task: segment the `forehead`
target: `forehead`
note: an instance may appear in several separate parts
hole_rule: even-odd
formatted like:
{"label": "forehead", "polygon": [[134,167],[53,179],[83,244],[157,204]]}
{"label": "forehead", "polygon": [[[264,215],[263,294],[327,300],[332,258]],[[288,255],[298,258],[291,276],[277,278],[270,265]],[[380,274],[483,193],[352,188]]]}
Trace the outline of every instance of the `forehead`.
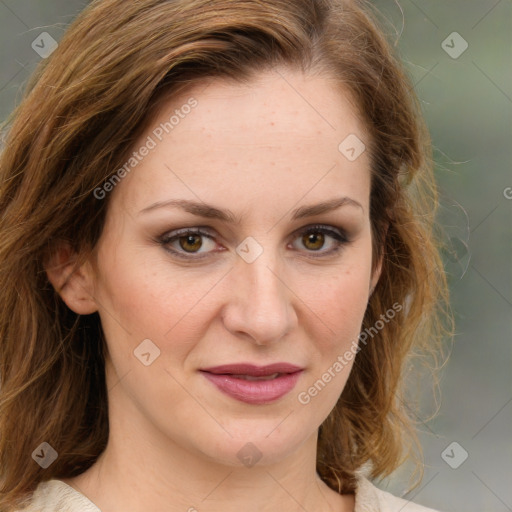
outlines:
{"label": "forehead", "polygon": [[276,202],[288,205],[307,194],[310,201],[318,197],[324,201],[328,192],[356,195],[358,201],[367,203],[369,190],[369,157],[365,150],[355,161],[347,157],[345,141],[354,142],[367,140],[366,130],[349,95],[337,83],[324,77],[304,75],[296,71],[280,69],[260,74],[247,83],[214,79],[196,84],[179,95],[161,102],[145,132],[134,145],[135,152],[145,145],[152,147],[117,188],[116,192],[129,207],[142,208],[150,201],[164,201],[176,196],[211,202],[229,200],[233,208]]}

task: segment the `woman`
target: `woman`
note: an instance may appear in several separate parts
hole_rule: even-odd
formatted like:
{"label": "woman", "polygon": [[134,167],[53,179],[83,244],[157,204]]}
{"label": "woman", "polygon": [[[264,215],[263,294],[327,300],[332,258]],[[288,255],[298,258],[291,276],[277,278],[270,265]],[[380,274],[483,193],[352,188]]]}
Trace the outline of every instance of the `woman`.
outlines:
{"label": "woman", "polygon": [[71,26],[52,55],[40,67],[11,120],[1,161],[1,404],[0,408],[1,510],[137,511],[220,510],[394,511],[426,509],[379,490],[370,480],[390,474],[408,454],[403,435],[414,437],[403,400],[405,365],[412,350],[434,354],[445,330],[441,313],[447,306],[447,289],[432,227],[436,197],[427,135],[410,85],[364,2],[336,1],[176,0],[93,1]]}

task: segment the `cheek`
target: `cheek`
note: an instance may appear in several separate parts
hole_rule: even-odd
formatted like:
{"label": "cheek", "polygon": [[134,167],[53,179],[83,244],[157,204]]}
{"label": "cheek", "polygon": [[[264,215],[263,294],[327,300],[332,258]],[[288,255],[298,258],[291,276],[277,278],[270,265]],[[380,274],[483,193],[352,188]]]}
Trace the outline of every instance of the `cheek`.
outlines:
{"label": "cheek", "polygon": [[351,265],[347,264],[345,268],[329,278],[314,280],[316,293],[312,294],[307,302],[309,309],[307,326],[310,340],[314,340],[310,359],[311,370],[297,396],[297,401],[305,409],[298,408],[312,421],[322,422],[336,404],[344,388],[354,363],[357,352],[358,342],[362,322],[367,305],[369,289],[369,272],[370,258],[366,263],[363,258],[358,264]]}
{"label": "cheek", "polygon": [[322,322],[316,322],[317,328],[315,337],[317,348],[317,353],[320,363],[316,370],[321,373],[331,366],[337,359],[347,351],[356,349],[362,322],[367,305],[366,294],[368,288],[366,280],[357,279],[350,275],[346,275],[339,279],[340,286],[333,286],[322,297],[321,313]]}
{"label": "cheek", "polygon": [[371,271],[371,258],[367,251],[353,251],[345,260],[336,270],[331,269],[327,272],[313,276],[303,276],[300,287],[300,293],[309,309],[309,328],[316,333],[311,338],[317,340],[321,353],[330,355],[348,345],[355,339],[357,340],[368,302]]}
{"label": "cheek", "polygon": [[[161,349],[163,357],[167,355],[167,349],[171,344],[173,358],[178,360],[183,358],[193,346],[194,340],[197,340],[212,310],[208,305],[208,293],[220,278],[215,273],[205,274],[193,269],[172,269],[171,264],[161,257],[156,261],[150,261],[145,253],[117,247],[114,257],[104,257],[97,293],[97,297],[103,311],[102,322],[109,344],[114,345],[129,355],[137,345],[145,339],[150,339]],[[115,253],[105,246],[104,255]]]}

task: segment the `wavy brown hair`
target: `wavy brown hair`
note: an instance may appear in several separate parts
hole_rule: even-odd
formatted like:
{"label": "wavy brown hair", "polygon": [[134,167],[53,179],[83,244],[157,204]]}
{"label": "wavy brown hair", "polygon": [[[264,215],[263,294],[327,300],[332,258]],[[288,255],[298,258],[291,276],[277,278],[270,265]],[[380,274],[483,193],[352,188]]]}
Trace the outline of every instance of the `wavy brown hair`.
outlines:
{"label": "wavy brown hair", "polygon": [[[95,0],[75,19],[51,57],[42,61],[25,89],[24,97],[7,122],[5,142],[0,161],[0,510],[10,510],[30,495],[41,481],[76,476],[90,467],[105,448],[109,433],[104,364],[106,346],[98,314],[77,315],[67,307],[49,283],[44,267],[59,241],[65,240],[85,260],[100,236],[110,196],[101,201],[94,196],[94,189],[106,182],[121,166],[160,100],[208,77],[222,77],[240,81],[250,80],[257,72],[283,64],[308,73],[318,72],[335,79],[351,94],[369,134],[368,147],[371,158],[371,218],[374,268],[382,255],[382,273],[364,316],[363,328],[371,328],[394,302],[404,306],[358,354],[342,396],[319,431],[317,469],[324,482],[340,493],[354,492],[357,471],[368,464],[373,478],[387,476],[404,461],[403,432],[413,433],[403,394],[403,375],[410,352],[434,354],[448,328],[442,318],[448,304],[448,291],[433,227],[437,200],[429,138],[413,88],[370,4],[362,0],[210,0]],[[31,458],[32,451],[45,440],[60,454],[52,465],[43,471]]]}

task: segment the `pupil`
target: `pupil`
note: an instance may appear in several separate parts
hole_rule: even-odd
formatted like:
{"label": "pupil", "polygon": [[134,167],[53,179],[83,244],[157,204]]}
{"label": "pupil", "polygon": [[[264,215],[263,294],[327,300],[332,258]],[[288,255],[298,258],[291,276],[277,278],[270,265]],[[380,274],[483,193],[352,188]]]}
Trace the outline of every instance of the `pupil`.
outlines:
{"label": "pupil", "polygon": [[[180,238],[180,245],[182,249],[187,250],[187,247],[183,246],[186,244],[189,244],[188,249],[192,248],[192,250],[198,250],[201,246],[202,244],[200,236],[196,235],[189,235],[184,237]],[[182,243],[183,239],[185,239],[185,243]],[[198,241],[194,245],[194,240]],[[195,245],[195,247],[191,247],[189,246],[194,246]]]}
{"label": "pupil", "polygon": [[321,232],[316,234],[310,234],[306,236],[306,240],[307,244],[312,243],[310,244],[316,245],[316,247],[312,247],[312,249],[317,250],[321,248],[323,244],[323,240],[324,236]]}

